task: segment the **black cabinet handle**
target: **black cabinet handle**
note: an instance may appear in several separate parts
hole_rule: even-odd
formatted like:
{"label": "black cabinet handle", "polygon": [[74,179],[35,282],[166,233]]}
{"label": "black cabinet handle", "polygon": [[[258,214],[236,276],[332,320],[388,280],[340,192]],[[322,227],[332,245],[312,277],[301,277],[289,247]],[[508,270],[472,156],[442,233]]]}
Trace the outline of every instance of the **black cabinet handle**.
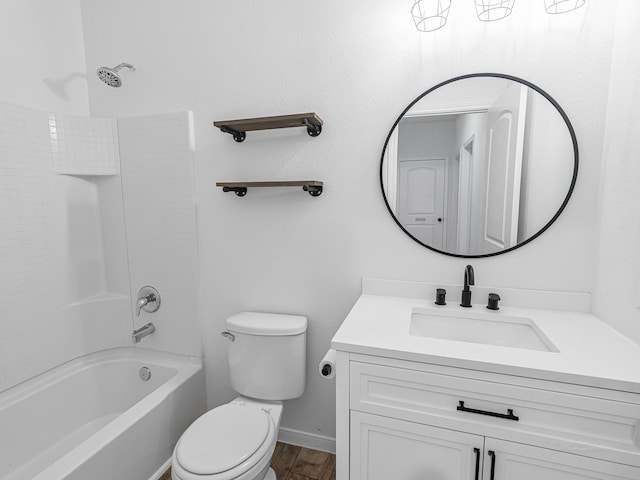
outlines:
{"label": "black cabinet handle", "polygon": [[480,472],[479,470],[480,468],[480,449],[478,448],[473,448],[474,452],[476,456],[475,475],[475,480],[480,480],[479,476]]}
{"label": "black cabinet handle", "polygon": [[459,404],[456,410],[465,412],[491,416],[511,420],[515,421],[519,421],[519,417],[515,416],[512,409],[508,409],[506,414],[499,413],[476,409],[468,408],[464,406],[464,401],[459,401]]}
{"label": "black cabinet handle", "polygon": [[491,465],[490,476],[490,480],[494,480],[495,476],[495,452],[490,450],[487,452],[490,457],[491,457]]}

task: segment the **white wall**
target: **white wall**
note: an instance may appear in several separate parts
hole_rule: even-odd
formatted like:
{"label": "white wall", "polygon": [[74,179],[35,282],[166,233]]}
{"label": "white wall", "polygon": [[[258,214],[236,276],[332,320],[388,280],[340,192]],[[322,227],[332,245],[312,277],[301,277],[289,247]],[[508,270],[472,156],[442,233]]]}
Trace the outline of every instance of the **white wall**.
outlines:
{"label": "white wall", "polygon": [[640,345],[640,196],[638,192],[640,177],[640,66],[637,53],[637,46],[640,42],[640,3],[634,0],[621,0],[615,26],[615,34],[610,84],[601,176],[601,193],[599,215],[598,255],[594,278],[594,313]]}
{"label": "white wall", "polygon": [[0,79],[0,101],[60,113],[88,114],[88,96],[86,75],[84,45],[80,9],[81,0],[50,1],[46,0],[3,0],[0,5],[0,62],[3,70]]}
{"label": "white wall", "polygon": [[[438,255],[409,240],[388,215],[379,188],[379,163],[384,140],[398,115],[419,93],[448,78],[471,72],[496,71],[528,79],[547,91],[564,107],[576,128],[582,154],[578,187],[562,218],[535,242],[507,255],[473,261],[477,284],[589,292],[593,276],[595,212],[599,179],[615,9],[610,2],[591,2],[573,14],[548,16],[539,2],[518,2],[512,15],[503,22],[479,23],[470,2],[458,2],[444,30],[420,34],[413,25],[409,3],[384,0],[329,0],[318,3],[283,0],[277,3],[242,0],[231,2],[160,0],[83,0],[82,8],[88,72],[101,65],[129,61],[137,66],[136,72],[124,72],[122,89],[107,88],[89,76],[90,113],[101,117],[194,110],[196,142],[195,163],[204,311],[202,315],[210,406],[233,398],[226,373],[225,344],[219,335],[226,317],[244,309],[301,314],[309,317],[308,382],[305,396],[285,404],[284,427],[330,437],[334,435],[334,387],[314,372],[331,338],[358,295],[361,276],[461,284],[465,260]],[[322,135],[311,139],[302,129],[250,133],[242,145],[211,126],[214,120],[315,111],[326,121]],[[252,190],[242,199],[214,187],[216,180],[316,179],[325,181],[325,192],[317,199],[297,190]]]}
{"label": "white wall", "polygon": [[574,150],[570,134],[565,122],[554,106],[546,98],[529,88],[527,102],[527,114],[523,160],[518,231],[518,241],[524,241],[540,231],[556,213],[564,201],[571,182],[574,170]]}

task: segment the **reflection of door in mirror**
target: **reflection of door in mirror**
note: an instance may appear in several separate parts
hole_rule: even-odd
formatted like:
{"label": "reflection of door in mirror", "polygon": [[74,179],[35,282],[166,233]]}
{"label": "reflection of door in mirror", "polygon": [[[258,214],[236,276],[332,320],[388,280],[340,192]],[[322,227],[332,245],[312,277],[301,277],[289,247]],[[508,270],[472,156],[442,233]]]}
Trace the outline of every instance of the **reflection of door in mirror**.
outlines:
{"label": "reflection of door in mirror", "polygon": [[400,160],[398,164],[398,196],[397,209],[398,219],[403,227],[412,235],[420,241],[439,248],[443,248],[444,234],[443,223],[445,207],[445,165],[447,160],[443,158],[432,158],[417,160]]}
{"label": "reflection of door in mirror", "polygon": [[502,82],[500,91],[489,104],[481,107],[477,104],[467,106],[457,105],[454,110],[418,111],[405,115],[387,147],[387,165],[396,167],[387,169],[387,180],[397,179],[390,190],[395,216],[407,232],[426,245],[461,255],[482,255],[513,247],[519,240],[518,235],[525,121],[527,106],[527,87],[519,84]]}
{"label": "reflection of door in mirror", "polygon": [[[397,141],[393,142],[395,149],[391,148],[391,141],[387,147],[387,166],[385,173],[388,186],[397,175],[397,184],[387,190],[388,198],[392,197],[393,211],[400,224],[418,240],[432,247],[462,254],[477,254],[480,250],[480,240],[483,234],[483,212],[486,199],[486,177],[485,147],[487,108],[479,114],[475,111],[430,114],[426,113],[405,117],[399,124]],[[441,159],[442,171],[437,174],[429,175],[425,162]],[[399,172],[406,161],[405,170],[403,177]],[[429,223],[432,217],[439,225]],[[425,240],[435,234],[435,240]],[[438,213],[429,213],[429,209],[434,209]],[[411,193],[405,192],[406,188],[412,188]],[[431,185],[437,181],[437,188]]]}
{"label": "reflection of door in mirror", "polygon": [[518,240],[518,224],[521,178],[523,157],[527,90],[525,86],[511,83],[503,94],[489,108],[487,122],[487,168],[486,203],[483,212],[483,234],[478,254],[489,253],[510,248],[516,245]]}

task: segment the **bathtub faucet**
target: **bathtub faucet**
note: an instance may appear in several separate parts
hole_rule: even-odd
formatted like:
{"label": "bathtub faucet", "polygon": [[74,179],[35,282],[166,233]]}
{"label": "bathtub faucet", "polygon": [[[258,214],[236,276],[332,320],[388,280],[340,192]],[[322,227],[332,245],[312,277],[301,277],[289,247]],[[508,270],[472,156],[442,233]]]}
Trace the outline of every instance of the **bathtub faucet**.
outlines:
{"label": "bathtub faucet", "polygon": [[141,310],[144,310],[146,312],[152,313],[158,310],[160,306],[160,296],[158,292],[154,287],[150,286],[144,286],[139,290],[138,295],[138,299],[136,303],[136,316],[140,317]]}
{"label": "bathtub faucet", "polygon": [[142,309],[143,308],[151,302],[155,302],[155,298],[153,294],[152,293],[148,295],[140,298],[139,298],[136,304],[136,316],[140,316],[140,313]]}
{"label": "bathtub faucet", "polygon": [[155,332],[155,327],[153,323],[149,323],[137,330],[134,330],[131,336],[133,343],[139,343],[141,339]]}

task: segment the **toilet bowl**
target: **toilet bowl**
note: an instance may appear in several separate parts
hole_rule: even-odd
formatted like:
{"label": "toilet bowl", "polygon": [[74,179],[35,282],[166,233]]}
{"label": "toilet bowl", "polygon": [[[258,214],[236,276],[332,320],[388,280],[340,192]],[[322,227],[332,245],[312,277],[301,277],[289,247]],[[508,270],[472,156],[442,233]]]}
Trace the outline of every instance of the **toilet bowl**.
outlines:
{"label": "toilet bowl", "polygon": [[254,312],[242,312],[226,319],[227,330],[221,333],[227,341],[227,355],[231,386],[240,396],[230,403],[217,407],[201,416],[183,433],[175,447],[172,459],[172,480],[276,480],[275,473],[268,467],[275,447],[282,411],[282,401],[299,397],[304,393],[306,365],[306,340],[307,318],[301,316]]}
{"label": "toilet bowl", "polygon": [[209,411],[194,422],[183,434],[176,445],[172,459],[172,480],[276,480],[275,474],[269,467],[271,457],[275,448],[282,409],[282,403],[276,402],[258,401],[242,397]]}

